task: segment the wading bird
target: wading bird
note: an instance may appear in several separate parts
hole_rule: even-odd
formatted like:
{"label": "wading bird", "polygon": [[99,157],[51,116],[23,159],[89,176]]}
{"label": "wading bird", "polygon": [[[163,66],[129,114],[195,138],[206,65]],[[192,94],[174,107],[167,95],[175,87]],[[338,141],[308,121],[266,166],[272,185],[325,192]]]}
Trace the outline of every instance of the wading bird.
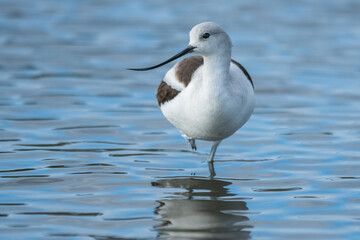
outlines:
{"label": "wading bird", "polygon": [[254,109],[255,99],[253,82],[249,74],[241,64],[231,59],[232,42],[227,33],[218,24],[211,22],[204,22],[193,27],[190,32],[190,41],[188,47],[169,59],[157,65],[146,68],[129,68],[129,70],[142,71],[154,69],[164,65],[188,53],[196,53],[200,55],[186,58],[176,64],[167,72],[157,91],[157,100],[162,112],[169,122],[175,126],[189,142],[193,150],[196,150],[195,140],[203,140],[213,142],[208,162],[211,177],[215,176],[213,162],[216,150],[221,141],[235,133],[241,127],[245,124],[250,117]]}

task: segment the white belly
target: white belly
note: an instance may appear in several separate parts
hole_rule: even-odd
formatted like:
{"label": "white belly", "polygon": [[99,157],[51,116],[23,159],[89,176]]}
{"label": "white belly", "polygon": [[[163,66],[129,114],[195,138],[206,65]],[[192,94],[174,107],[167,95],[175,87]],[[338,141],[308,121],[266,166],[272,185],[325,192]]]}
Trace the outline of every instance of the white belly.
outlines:
{"label": "white belly", "polygon": [[170,101],[162,105],[161,109],[166,118],[188,138],[210,141],[218,141],[230,136],[243,126],[250,117],[253,111],[255,103],[254,92],[249,82],[246,78],[244,81],[237,81],[236,87],[231,85],[219,87],[210,91],[209,89],[202,89],[201,82],[191,84]]}

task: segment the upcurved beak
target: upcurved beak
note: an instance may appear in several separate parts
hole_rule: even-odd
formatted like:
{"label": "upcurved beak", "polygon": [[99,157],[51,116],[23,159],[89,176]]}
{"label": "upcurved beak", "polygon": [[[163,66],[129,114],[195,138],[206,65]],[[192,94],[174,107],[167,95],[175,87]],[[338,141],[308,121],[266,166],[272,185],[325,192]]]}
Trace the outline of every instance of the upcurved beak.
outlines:
{"label": "upcurved beak", "polygon": [[165,61],[161,63],[154,66],[149,67],[145,68],[127,68],[127,70],[140,71],[145,71],[154,69],[162,66],[183,56],[194,51],[192,50],[196,48],[196,47],[189,45],[189,46],[177,54]]}

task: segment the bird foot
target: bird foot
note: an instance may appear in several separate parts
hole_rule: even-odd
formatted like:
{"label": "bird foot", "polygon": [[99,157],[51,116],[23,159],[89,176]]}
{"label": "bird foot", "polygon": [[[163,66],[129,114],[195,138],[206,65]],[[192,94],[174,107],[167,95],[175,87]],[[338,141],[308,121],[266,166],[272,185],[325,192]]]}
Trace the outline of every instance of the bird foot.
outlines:
{"label": "bird foot", "polygon": [[208,161],[208,165],[210,174],[209,176],[211,179],[215,177],[216,175],[214,168],[213,161]]}
{"label": "bird foot", "polygon": [[197,150],[196,146],[195,139],[188,139],[189,142],[193,151],[196,151]]}

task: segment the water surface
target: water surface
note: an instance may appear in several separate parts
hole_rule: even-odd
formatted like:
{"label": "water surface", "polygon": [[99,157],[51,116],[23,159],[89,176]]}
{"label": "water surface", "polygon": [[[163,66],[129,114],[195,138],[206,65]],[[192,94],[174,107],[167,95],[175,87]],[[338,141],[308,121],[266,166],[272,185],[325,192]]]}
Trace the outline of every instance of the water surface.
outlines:
{"label": "water surface", "polygon": [[[47,1],[1,0],[0,6],[0,235],[2,239],[325,239],[357,239],[360,233],[360,94],[360,25],[358,19],[360,4],[357,0],[335,1],[232,1],[181,1],[169,3],[165,1]],[[125,67],[141,67],[158,63],[184,48],[188,42],[188,32],[193,25],[208,20],[219,22],[230,34],[234,45],[232,57],[244,65],[254,80],[257,102],[256,109],[248,124],[220,145],[215,160],[216,177],[210,180],[206,161],[211,145],[205,142],[198,142],[198,151],[194,153],[174,127],[169,124],[158,109],[155,97],[156,88],[170,65],[153,71],[140,73],[125,71]]]}

